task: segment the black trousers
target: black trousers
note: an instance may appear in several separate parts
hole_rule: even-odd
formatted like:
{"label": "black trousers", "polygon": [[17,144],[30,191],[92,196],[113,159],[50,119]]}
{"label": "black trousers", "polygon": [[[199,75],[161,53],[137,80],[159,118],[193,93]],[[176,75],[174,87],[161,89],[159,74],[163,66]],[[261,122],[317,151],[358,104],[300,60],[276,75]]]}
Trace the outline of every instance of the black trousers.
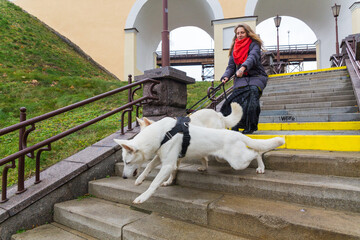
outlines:
{"label": "black trousers", "polygon": [[243,110],[243,114],[242,118],[238,124],[232,128],[237,131],[240,128],[251,131],[256,131],[258,128],[258,124],[260,112],[261,111],[260,106],[260,102],[259,100],[261,96],[261,92],[257,86],[247,86],[235,89],[232,93],[227,99],[224,103],[220,110],[223,115],[226,116],[231,114],[231,108],[230,104],[233,102],[237,102],[242,106]]}

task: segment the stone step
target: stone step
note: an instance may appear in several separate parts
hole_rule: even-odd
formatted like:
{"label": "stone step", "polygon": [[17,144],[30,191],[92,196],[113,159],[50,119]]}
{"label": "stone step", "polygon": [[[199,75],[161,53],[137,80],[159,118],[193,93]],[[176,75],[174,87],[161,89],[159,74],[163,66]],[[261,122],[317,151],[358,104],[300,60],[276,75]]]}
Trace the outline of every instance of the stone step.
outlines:
{"label": "stone step", "polygon": [[290,109],[270,110],[262,110],[260,114],[260,116],[285,116],[289,115],[298,116],[306,115],[311,116],[309,115],[325,114],[329,114],[350,113],[357,113],[359,112],[359,108],[354,106],[334,107],[325,107],[320,105],[320,106],[313,104],[309,104],[306,103],[302,104],[298,104],[298,108],[294,109]]}
{"label": "stone step", "polygon": [[333,89],[345,89],[351,87],[352,87],[351,82],[347,82],[347,83],[326,84],[313,85],[301,84],[295,86],[292,84],[287,85],[280,87],[272,87],[271,84],[264,89],[264,92],[277,92],[292,91],[295,89],[312,89],[318,91],[322,91],[320,90],[328,88]]}
{"label": "stone step", "polygon": [[128,224],[147,216],[148,214],[141,212],[131,210],[127,207],[103,200],[92,198],[87,198],[80,200],[73,200],[56,204],[54,207],[54,221],[74,229],[81,232],[86,232],[87,234],[99,239],[122,239],[122,228]]}
{"label": "stone step", "polygon": [[290,94],[293,99],[295,94],[297,98],[298,97],[309,97],[307,96],[313,97],[330,96],[335,94],[336,95],[342,94],[344,91],[347,94],[352,91],[353,91],[353,87],[352,86],[348,86],[346,87],[340,87],[336,88],[332,87],[321,88],[314,90],[313,88],[295,89],[274,89],[273,91],[269,91],[265,88],[261,98],[265,98],[274,96],[279,97],[283,97]]}
{"label": "stone step", "polygon": [[[219,191],[244,196],[248,196],[295,203],[347,211],[360,212],[360,179],[356,178],[333,176],[325,176],[309,174],[270,170],[266,170],[265,174],[256,174],[255,169],[249,168],[239,171],[235,171],[227,163],[221,166],[209,166],[208,171],[204,173],[197,172],[197,168],[201,165],[184,164],[180,167],[177,174],[176,183],[182,187],[186,187],[195,188],[212,191]],[[158,173],[158,167],[152,171],[148,178],[151,179]],[[119,163],[117,173],[122,172],[122,167]],[[99,197],[98,193],[89,190],[94,195]]]}
{"label": "stone step", "polygon": [[265,96],[263,95],[260,99],[260,101],[272,101],[286,99],[291,100],[289,99],[316,98],[326,97],[341,96],[354,96],[354,92],[351,88],[350,90],[342,91],[337,91],[336,93],[332,92],[316,92],[306,93],[302,93],[291,95],[285,95],[269,96]]}
{"label": "stone step", "polygon": [[[360,178],[360,152],[340,152],[328,151],[306,150],[280,149],[274,151],[270,151],[263,154],[263,160],[267,169],[291,172],[307,173],[311,174],[339,176]],[[257,167],[254,161],[252,162],[251,167]]]}
{"label": "stone step", "polygon": [[[154,211],[169,216],[175,216],[182,219],[229,232],[248,236],[253,238],[268,239],[355,239],[360,237],[360,229],[357,227],[360,223],[360,215],[356,213],[336,211],[277,201],[260,199],[249,196],[248,191],[244,192],[244,196],[240,196],[223,193],[224,185],[220,191],[214,192],[175,185],[173,186],[159,188],[151,198],[145,202],[135,206],[148,211]],[[130,204],[141,193],[146,190],[150,183],[146,181],[140,186],[134,186],[134,180],[124,179],[117,177],[103,179],[90,182],[90,191],[96,196],[125,204]]]}
{"label": "stone step", "polygon": [[304,108],[302,109],[311,108],[315,108],[313,107],[321,108],[342,107],[347,107],[351,106],[356,108],[357,109],[358,109],[356,100],[333,101],[321,101],[323,102],[318,101],[314,101],[314,99],[305,99],[303,100],[308,100],[307,102],[299,103],[286,103],[286,100],[278,101],[278,103],[273,103],[265,104],[261,106],[261,110],[272,110],[293,109],[297,109]]}
{"label": "stone step", "polygon": [[296,81],[297,79],[312,80],[324,79],[328,78],[332,78],[349,77],[349,74],[347,70],[344,70],[344,71],[336,73],[337,72],[330,72],[326,74],[325,73],[319,74],[295,74],[287,76],[273,75],[269,75],[269,81],[272,82],[283,82]]}
{"label": "stone step", "polygon": [[341,74],[322,74],[304,76],[306,75],[296,75],[289,77],[286,78],[282,77],[275,77],[271,76],[269,77],[269,81],[273,83],[279,83],[277,82],[283,83],[290,82],[294,82],[298,79],[300,79],[304,81],[313,81],[313,82],[317,81],[321,81],[325,79],[330,79],[328,80],[335,79],[345,79],[349,78],[349,74],[345,71]]}
{"label": "stone step", "polygon": [[294,116],[295,115],[271,116],[264,116],[260,115],[259,122],[262,123],[275,123],[296,122],[331,122],[352,121],[360,121],[360,113],[350,113],[322,114],[316,114],[310,115],[305,113],[304,115],[300,115]]}
{"label": "stone step", "polygon": [[16,234],[11,237],[11,240],[50,240],[48,239],[55,240],[86,240],[97,240],[97,238],[92,237],[88,235],[75,230],[60,224],[53,222],[53,223],[40,226],[28,231],[21,233]]}
{"label": "stone step", "polygon": [[326,79],[314,81],[307,81],[302,79],[293,82],[273,83],[267,85],[267,90],[287,89],[304,88],[323,88],[327,86],[332,87],[342,87],[351,85],[351,81],[350,78],[344,78],[340,79],[339,78],[335,79]]}
{"label": "stone step", "polygon": [[343,75],[341,76],[319,76],[315,78],[300,77],[284,78],[279,78],[269,77],[268,79],[268,83],[272,85],[277,85],[281,86],[283,84],[287,84],[291,83],[296,84],[301,82],[308,83],[319,83],[326,82],[327,80],[331,82],[342,81],[349,81],[349,75]]}
{"label": "stone step", "polygon": [[250,239],[238,236],[242,234],[238,232],[237,235],[232,234],[213,229],[208,226],[201,226],[173,219],[174,218],[165,217],[156,213],[154,213],[149,216],[124,227],[124,236],[126,236],[126,239],[151,239],[158,240],[156,239],[167,240],[177,240],[200,239],[229,240],[243,240]]}
{"label": "stone step", "polygon": [[95,198],[87,198],[80,201],[76,200],[60,203],[55,205],[55,221],[64,223],[63,224],[95,236],[99,239],[167,239],[203,239],[212,238],[221,240],[224,239],[245,239],[238,236],[197,225],[169,218],[149,211],[145,211],[131,207],[127,205],[120,204]]}
{"label": "stone step", "polygon": [[308,78],[313,79],[326,77],[337,76],[347,76],[349,75],[348,71],[346,67],[341,67],[339,68],[335,68],[325,69],[306,71],[302,72],[292,73],[279,74],[269,75],[269,78],[282,79],[304,78]]}
{"label": "stone step", "polygon": [[[275,150],[266,152],[262,154],[263,161],[267,170],[271,170],[291,172],[315,174],[320,175],[327,175],[347,177],[360,177],[360,152],[342,152],[330,151],[308,150],[284,149],[277,149]],[[224,166],[224,164],[217,161],[212,157],[210,157],[210,161],[207,163],[211,166]],[[190,159],[182,161],[182,163],[193,164],[197,165],[201,163],[199,160]],[[118,166],[116,172],[117,176],[121,176],[122,167]],[[257,168],[257,162],[253,160],[249,167],[252,168]]]}
{"label": "stone step", "polygon": [[260,98],[260,102],[262,106],[271,105],[291,104],[307,103],[312,102],[328,102],[347,101],[356,101],[354,94],[350,94],[348,95],[333,95],[320,97],[304,98],[299,98],[279,99],[275,99],[273,100]]}

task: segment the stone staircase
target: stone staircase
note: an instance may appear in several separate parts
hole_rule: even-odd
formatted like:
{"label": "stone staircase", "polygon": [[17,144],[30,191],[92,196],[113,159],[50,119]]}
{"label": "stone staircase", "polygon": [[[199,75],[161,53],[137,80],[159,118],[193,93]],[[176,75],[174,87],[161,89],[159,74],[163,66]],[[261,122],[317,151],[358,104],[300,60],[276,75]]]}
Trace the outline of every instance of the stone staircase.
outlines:
{"label": "stone staircase", "polygon": [[[359,145],[359,113],[335,111],[320,114],[327,104],[330,108],[342,108],[356,105],[347,82],[349,81],[346,70],[341,69],[334,71],[306,74],[306,78],[301,80],[293,76],[271,78],[262,98],[263,104],[259,131],[252,135],[253,138],[264,138],[276,135],[285,136],[292,145],[264,153],[263,157],[266,168],[265,174],[255,174],[255,163],[243,171],[234,171],[229,165],[211,161],[207,172],[201,173],[196,170],[200,161],[194,160],[182,163],[179,169],[175,185],[159,188],[149,200],[139,205],[133,205],[132,201],[147,188],[159,169],[155,168],[141,186],[134,186],[134,179],[121,179],[122,162],[116,164],[114,176],[89,182],[87,195],[82,198],[56,204],[54,208],[54,222],[20,234],[13,235],[12,239],[138,239],[275,239],[360,239],[360,150],[344,151],[344,148],[333,150],[313,150],[325,146],[321,141],[328,141],[324,148],[334,145],[331,139],[338,136],[336,144],[345,145]],[[283,121],[281,116],[295,117],[296,122]],[[330,79],[337,79],[329,85],[342,85],[334,88],[327,85]],[[317,116],[323,116],[325,120],[317,120]],[[310,140],[317,137],[320,143]],[[298,145],[305,146],[301,148],[289,147]],[[305,85],[302,81],[314,86]]]}
{"label": "stone staircase", "polygon": [[334,70],[279,76],[270,77],[268,83],[261,98],[261,102],[262,108],[260,120],[261,123],[269,123],[273,122],[277,123],[292,122],[323,122],[346,121],[360,121],[359,107],[357,105],[350,78],[346,69],[341,68],[337,70]]}

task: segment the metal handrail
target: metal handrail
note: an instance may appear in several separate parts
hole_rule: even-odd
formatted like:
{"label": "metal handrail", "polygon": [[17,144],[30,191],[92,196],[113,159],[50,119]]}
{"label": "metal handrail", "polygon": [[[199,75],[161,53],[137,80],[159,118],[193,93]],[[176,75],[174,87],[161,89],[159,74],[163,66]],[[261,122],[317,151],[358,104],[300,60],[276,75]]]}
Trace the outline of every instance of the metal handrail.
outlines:
{"label": "metal handrail", "polygon": [[[170,53],[170,57],[175,57],[179,56],[183,57],[185,55],[201,56],[202,54],[203,56],[210,55],[214,55],[214,49],[192,49],[188,50],[171,50]],[[296,50],[299,51],[312,51],[316,50],[316,45],[314,44],[296,44],[292,45],[279,45],[279,50],[282,51]],[[265,50],[270,51],[274,51],[278,50],[276,45],[272,46],[264,46]],[[157,59],[162,57],[162,52],[160,51],[156,51],[155,54],[157,55]]]}
{"label": "metal handrail", "polygon": [[[56,110],[28,120],[26,120],[26,109],[21,107],[20,123],[1,129],[0,130],[0,136],[1,136],[14,131],[19,130],[19,151],[0,160],[0,166],[11,163],[11,165],[4,166],[2,178],[2,195],[1,202],[7,201],[7,175],[9,168],[16,168],[15,161],[19,157],[18,172],[18,189],[17,193],[21,193],[25,191],[24,184],[24,173],[25,155],[31,154],[27,156],[34,159],[34,151],[38,150],[36,157],[35,185],[40,182],[40,156],[43,151],[50,151],[52,143],[93,124],[121,111],[125,110],[122,114],[122,120],[126,112],[128,115],[128,130],[131,130],[131,114],[133,110],[133,106],[137,107],[136,116],[139,112],[138,109],[141,105],[153,100],[158,100],[154,87],[161,82],[153,79],[145,79],[131,84],[131,75],[129,75],[128,85],[93,97],[77,103]],[[52,117],[71,110],[115,94],[127,90],[128,90],[128,103],[107,113],[72,128],[57,135],[51,137],[30,147],[27,147],[27,137],[31,131],[35,130],[35,123],[37,123]],[[144,83],[150,83],[151,85],[146,95],[134,101],[134,94]],[[124,134],[124,121],[121,121],[121,133]],[[32,127],[26,131],[26,126],[30,126]],[[137,85],[137,89],[131,89]]]}
{"label": "metal handrail", "polygon": [[[214,49],[194,49],[190,50],[174,50],[170,51],[170,56],[173,57],[187,55],[214,55]],[[154,52],[156,53],[157,57],[160,57],[161,59],[162,53],[163,52],[159,51]]]}
{"label": "metal handrail", "polygon": [[[316,45],[314,44],[297,44],[295,45],[279,45],[279,49],[280,51],[297,50],[302,50],[300,51],[307,50],[312,50],[310,51],[316,50]],[[265,46],[265,49],[268,51],[277,51],[277,46]]]}
{"label": "metal handrail", "polygon": [[360,61],[357,61],[355,55],[355,53],[353,49],[350,45],[350,42],[347,40],[345,40],[347,54],[348,54],[350,61],[352,64],[357,75],[359,80],[360,80]]}

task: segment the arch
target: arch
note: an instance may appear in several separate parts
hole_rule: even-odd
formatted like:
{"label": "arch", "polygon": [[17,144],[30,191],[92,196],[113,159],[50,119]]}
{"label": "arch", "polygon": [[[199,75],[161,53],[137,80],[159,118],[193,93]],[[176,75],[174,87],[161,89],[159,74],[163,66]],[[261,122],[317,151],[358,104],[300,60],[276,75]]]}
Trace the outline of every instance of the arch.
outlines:
{"label": "arch", "polygon": [[245,16],[253,16],[255,11],[255,10],[258,0],[248,0],[246,4],[245,12]]}
{"label": "arch", "polygon": [[[136,0],[136,1],[132,7],[127,18],[125,26],[126,29],[134,28],[134,25],[139,12],[140,12],[141,9],[145,4],[148,0]],[[214,17],[215,18],[211,20],[217,19],[221,19],[224,18],[223,11],[221,5],[218,0],[206,0],[206,1],[210,7],[211,11],[212,10]]]}
{"label": "arch", "polygon": [[129,29],[134,27],[134,23],[136,19],[137,15],[141,9],[144,4],[145,4],[147,0],[136,0],[135,4],[132,7],[126,20],[125,29]]}
{"label": "arch", "polygon": [[[280,41],[280,45],[287,45],[289,39],[284,37],[285,31],[290,29],[292,44],[299,44],[300,42],[306,44],[313,44],[318,38],[312,28],[300,19],[290,16],[281,16],[282,18],[281,24],[282,28],[279,31]],[[267,40],[271,35],[270,43],[265,43],[265,45],[276,45],[276,28],[272,17],[265,19],[257,24],[256,29],[257,33],[261,36],[265,36]],[[302,35],[305,31],[307,35],[310,34],[310,38],[306,38]],[[299,29],[297,29],[296,26],[302,27]],[[294,33],[296,34],[294,39]],[[286,36],[289,37],[289,35]]]}
{"label": "arch", "polygon": [[[156,0],[137,0],[131,9],[126,21],[126,29],[137,28],[136,39],[136,50],[135,65],[138,71],[142,72],[148,69],[152,69],[155,65],[153,53],[161,39],[162,23],[162,1]],[[203,30],[213,37],[213,30],[211,25],[211,21],[220,18],[224,17],[221,5],[218,0],[201,0],[197,1],[189,0],[184,0],[180,1],[174,0],[168,0],[169,18],[169,31],[184,26],[194,26]]]}
{"label": "arch", "polygon": [[282,16],[289,16],[294,17],[302,21],[311,28],[314,33],[316,34],[319,51],[318,66],[321,68],[326,68],[330,66],[329,57],[335,53],[335,27],[334,18],[332,14],[331,7],[336,3],[341,5],[341,11],[338,19],[339,29],[339,39],[345,38],[351,31],[351,12],[348,10],[352,1],[344,0],[319,0],[315,1],[309,0],[304,0],[300,1],[294,0],[275,0],[271,1],[265,0],[248,0],[246,7],[246,14],[254,15],[258,16],[258,21],[261,22],[266,19],[273,17],[277,15]]}

